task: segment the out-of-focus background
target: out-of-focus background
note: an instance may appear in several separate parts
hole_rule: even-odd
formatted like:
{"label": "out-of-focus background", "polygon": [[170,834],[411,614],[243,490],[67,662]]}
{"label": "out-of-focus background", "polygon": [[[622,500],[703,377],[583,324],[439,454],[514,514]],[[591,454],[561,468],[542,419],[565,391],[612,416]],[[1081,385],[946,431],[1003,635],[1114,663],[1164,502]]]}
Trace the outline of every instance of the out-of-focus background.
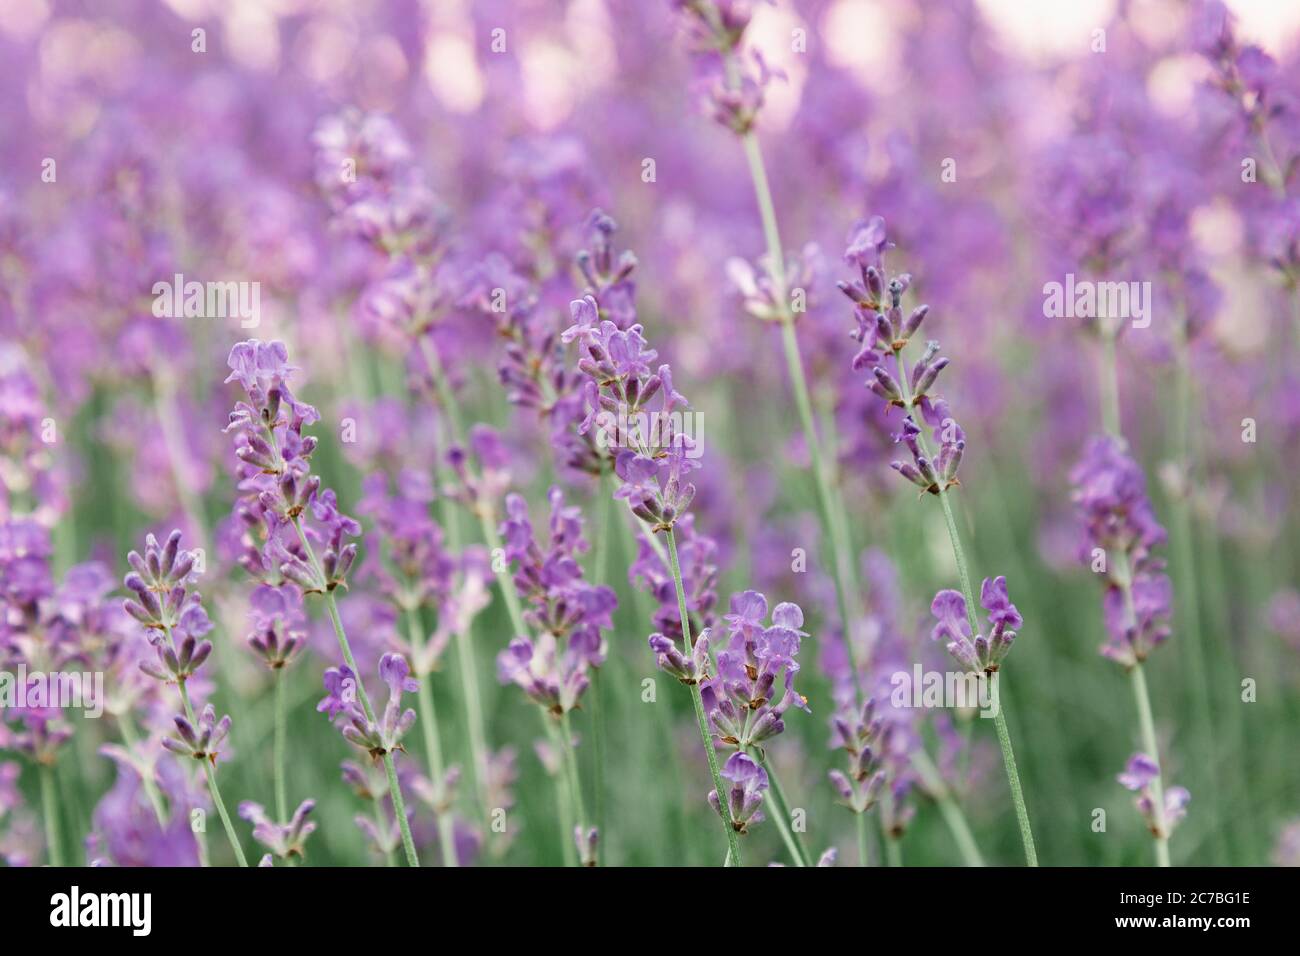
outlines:
{"label": "out-of-focus background", "polygon": [[[433,332],[467,412],[505,434],[513,486],[541,509],[547,484],[561,479],[595,528],[599,491],[558,473],[536,419],[509,405],[496,377],[503,342],[491,319],[465,303],[504,270],[530,284],[538,314],[561,330],[584,283],[572,265],[596,207],[616,219],[615,248],[635,250],[638,319],[704,422],[705,459],[692,512],[718,544],[720,606],[746,587],[802,605],[808,621],[800,684],[813,713],[791,712],[772,752],[792,805],[807,810],[807,845],[855,860],[852,816],[834,803],[828,669],[840,639],[833,585],[820,560],[794,573],[792,550],[823,551],[808,463],[774,326],[749,316],[736,260],[757,261],[765,243],[743,152],[735,135],[709,118],[706,84],[672,3],[643,0],[4,0],[0,15],[0,443],[8,519],[24,500],[52,534],[54,575],[94,558],[120,580],[128,549],[177,525],[213,555],[204,592],[215,624],[215,698],[236,724],[220,773],[229,799],[268,802],[271,705],[266,673],[245,647],[250,586],[227,548],[234,491],[225,355],[247,336],[287,341],[301,393],[323,412],[314,466],[351,514],[385,455],[419,463],[438,427],[407,408],[422,370],[392,328],[384,262],[340,228],[323,190],[314,130],[346,107],[389,116],[441,207],[449,299]],[[1193,801],[1172,845],[1175,863],[1295,861],[1300,801],[1300,581],[1295,510],[1300,432],[1294,156],[1300,146],[1300,5],[1284,0],[1228,1],[1246,89],[1234,98],[1216,82],[1216,23],[1201,3],[1010,0],[785,0],[755,4],[745,39],[775,72],[756,123],[783,237],[809,296],[798,330],[818,421],[832,454],[873,627],[888,628],[917,660],[944,666],[930,635],[929,599],[957,581],[942,520],[895,472],[891,425],[851,367],[853,311],[834,283],[855,278],[841,256],[853,223],[880,214],[895,245],[888,258],[932,309],[924,333],[944,344],[945,396],[968,434],[957,515],[977,578],[1005,574],[1025,620],[1002,692],[1044,863],[1147,864],[1146,828],[1116,776],[1137,746],[1132,699],[1119,668],[1096,653],[1104,638],[1101,589],[1081,558],[1068,474],[1099,425],[1094,344],[1074,321],[1044,315],[1044,285],[1072,274],[1153,283],[1152,324],[1120,338],[1122,423],[1163,525],[1186,516],[1164,556],[1176,589],[1172,635],[1147,668],[1167,778],[1188,787]],[[717,863],[703,763],[684,694],[659,674],[669,722],[650,719],[638,682],[656,674],[625,574],[631,543],[608,552],[619,601],[606,686],[606,863]],[[492,662],[512,634],[498,598],[475,627],[485,711],[512,819],[509,842],[464,823],[464,858],[527,864],[560,861],[562,838],[530,701],[495,679]],[[354,754],[315,709],[333,638],[317,619],[309,657],[290,672],[292,793],[318,800],[310,863],[374,862],[337,765]],[[925,731],[989,861],[1015,863],[1021,850],[990,721],[951,726],[946,715]],[[110,721],[82,722],[60,753],[63,830],[74,857],[112,854],[114,764],[97,750],[117,737]],[[172,277],[261,283],[260,323],[154,317],[148,290]],[[909,863],[959,863],[937,805],[914,784],[904,850]],[[22,776],[22,805],[0,818],[10,860],[41,860],[34,777]],[[363,573],[341,604],[375,657],[393,626]],[[460,691],[451,661],[436,675],[450,762],[466,760]],[[783,847],[769,824],[746,837],[751,861],[780,860]],[[23,429],[49,419],[59,439],[33,451]],[[1187,621],[1199,628],[1205,675],[1188,663]],[[589,711],[577,722],[584,775],[593,761]],[[355,447],[338,439],[345,418],[364,436]]]}

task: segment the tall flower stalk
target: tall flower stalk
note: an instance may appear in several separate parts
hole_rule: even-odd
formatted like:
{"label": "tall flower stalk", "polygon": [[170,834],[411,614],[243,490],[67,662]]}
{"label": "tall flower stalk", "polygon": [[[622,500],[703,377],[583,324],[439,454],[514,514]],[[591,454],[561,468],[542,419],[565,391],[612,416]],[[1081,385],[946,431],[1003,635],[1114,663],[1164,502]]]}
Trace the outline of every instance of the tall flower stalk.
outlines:
{"label": "tall flower stalk", "polygon": [[[315,408],[296,399],[287,381],[296,368],[289,364],[284,343],[251,340],[237,344],[230,353],[228,382],[239,382],[247,398],[236,403],[226,430],[235,434],[240,497],[235,510],[245,529],[241,564],[261,579],[278,587],[290,582],[306,594],[321,594],[344,662],[353,677],[362,717],[370,730],[379,727],[338,610],[335,591],[343,585],[356,557],[357,547],[346,539],[360,534],[360,524],[339,511],[334,491],[321,488],[320,478],[311,474],[310,458],[316,446],[316,438],[302,434],[303,427],[320,420]],[[419,865],[392,756],[394,740],[386,738],[370,750],[384,764],[409,866]],[[309,532],[302,518],[309,511],[316,523]],[[313,539],[324,549],[319,557]]]}
{"label": "tall flower stalk", "polygon": [[[920,305],[905,316],[901,301],[912,280],[910,274],[888,277],[883,254],[890,247],[883,218],[876,216],[855,226],[844,258],[860,268],[861,280],[838,285],[853,303],[857,327],[855,335],[860,347],[852,362],[856,370],[871,369],[870,389],[889,408],[901,408],[904,420],[894,440],[908,448],[912,461],[892,461],[891,467],[926,494],[939,498],[958,575],[966,625],[971,635],[979,634],[969,568],[949,497],[951,490],[960,485],[958,474],[966,447],[965,434],[951,414],[947,402],[933,391],[940,374],[950,362],[940,355],[937,341],[927,341],[923,354],[909,370],[904,352],[928,315],[928,306]],[[1036,849],[1004,710],[999,706],[994,721],[1028,866],[1037,866]],[[940,445],[936,454],[923,426],[916,421],[918,414]],[[884,367],[885,355],[894,357],[894,373]]]}
{"label": "tall flower stalk", "polygon": [[173,718],[177,735],[163,740],[163,746],[180,756],[192,758],[202,765],[211,796],[240,867],[248,864],[217,784],[215,768],[220,745],[229,734],[232,721],[228,715],[217,721],[213,706],[209,702],[196,720],[187,684],[212,653],[213,644],[202,637],[212,628],[197,590],[192,589],[195,572],[194,554],[180,549],[181,532],[176,529],[161,546],[151,534],[147,539],[144,556],[132,550],[127,557],[133,570],[124,578],[125,587],[135,595],[124,603],[125,611],[148,631],[158,660],[141,664],[141,669],[158,680],[177,685],[184,713]]}

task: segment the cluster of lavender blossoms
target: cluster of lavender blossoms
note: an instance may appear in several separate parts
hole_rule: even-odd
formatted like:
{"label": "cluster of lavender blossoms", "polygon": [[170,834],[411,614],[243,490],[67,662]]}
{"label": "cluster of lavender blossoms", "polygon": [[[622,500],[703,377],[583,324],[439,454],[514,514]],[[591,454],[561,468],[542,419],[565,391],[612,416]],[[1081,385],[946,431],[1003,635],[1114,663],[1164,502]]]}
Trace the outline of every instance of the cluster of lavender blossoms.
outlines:
{"label": "cluster of lavender blossoms", "polygon": [[[233,512],[241,530],[239,563],[255,576],[277,586],[290,580],[306,593],[324,593],[346,585],[346,577],[356,558],[357,546],[346,539],[360,536],[360,524],[339,511],[334,491],[321,488],[320,478],[312,474],[310,460],[318,440],[303,434],[303,428],[320,420],[315,408],[295,398],[287,379],[298,368],[288,364],[285,343],[250,340],[236,344],[230,353],[228,382],[238,382],[247,398],[236,403],[225,431],[235,435],[239,499]],[[303,522],[307,512],[316,520],[312,526]]]}
{"label": "cluster of lavender blossoms", "polygon": [[[717,652],[716,673],[699,681],[704,707],[717,741],[734,750],[723,766],[722,776],[731,782],[728,797],[733,825],[742,834],[751,822],[760,822],[759,810],[769,779],[761,764],[765,763],[764,743],[785,731],[784,716],[791,706],[811,713],[806,697],[794,690],[793,681],[800,668],[796,658],[802,638],[806,637],[802,610],[793,603],[781,603],[772,608],[770,625],[766,623],[768,604],[765,596],[753,590],[732,596],[729,614],[725,615],[726,639]],[[661,667],[672,674],[687,663],[661,633],[649,637]],[[707,666],[710,644],[715,640],[711,629],[706,629],[698,637],[692,656]],[[715,809],[719,798],[715,790],[708,797]],[[780,700],[772,701],[780,685]]]}
{"label": "cluster of lavender blossoms", "polygon": [[[650,369],[659,354],[648,346],[639,323],[622,330],[614,321],[600,318],[596,300],[589,295],[571,304],[573,324],[563,332],[562,342],[579,342],[579,370],[587,376],[584,391],[588,412],[578,431],[583,435],[596,427],[596,443],[615,448],[614,471],[620,482],[614,497],[626,500],[631,511],[658,532],[671,530],[690,505],[696,489],[687,476],[700,466],[697,443],[674,425],[689,402],[674,389],[671,369],[666,363]],[[658,397],[660,407],[651,410],[650,402]],[[625,421],[635,422],[632,428],[619,427]]]}
{"label": "cluster of lavender blossoms", "polygon": [[606,644],[601,632],[613,628],[612,615],[618,604],[613,589],[586,581],[578,557],[590,548],[582,533],[581,509],[567,504],[559,487],[548,492],[551,509],[545,546],[537,539],[524,498],[514,493],[506,498],[506,518],[501,527],[506,561],[514,566],[513,583],[525,603],[524,618],[538,636],[516,635],[497,657],[498,675],[503,683],[514,683],[551,715],[561,716],[576,708],[590,683],[592,670],[605,662]]}
{"label": "cluster of lavender blossoms", "polygon": [[372,719],[360,703],[358,675],[346,664],[326,669],[323,680],[327,695],[317,704],[317,710],[328,715],[346,740],[365,751],[376,761],[399,751],[406,751],[401,741],[416,721],[415,709],[402,707],[402,694],[418,692],[418,682],[411,677],[408,662],[399,654],[387,653],[380,658],[378,669],[380,680],[388,686],[389,697],[383,713]]}
{"label": "cluster of lavender blossoms", "polygon": [[1100,653],[1129,669],[1140,663],[1170,636],[1169,619],[1172,612],[1172,585],[1153,549],[1164,543],[1167,534],[1156,518],[1147,494],[1145,476],[1139,464],[1127,453],[1121,440],[1101,435],[1090,442],[1083,457],[1070,473],[1075,505],[1083,524],[1081,559],[1105,577],[1104,615],[1108,638]]}
{"label": "cluster of lavender blossoms", "polygon": [[[905,316],[901,301],[912,281],[909,273],[890,277],[885,266],[885,252],[894,245],[887,238],[884,219],[877,215],[855,225],[850,234],[844,260],[860,269],[860,279],[836,284],[853,303],[856,326],[852,336],[860,346],[851,363],[855,372],[870,368],[872,377],[868,388],[890,408],[900,407],[905,415],[895,442],[907,445],[912,462],[893,461],[890,466],[925,492],[936,495],[959,484],[958,473],[965,450],[965,434],[950,413],[947,402],[933,392],[939,374],[949,365],[949,359],[939,356],[939,344],[931,339],[909,374],[902,353],[929,314],[929,306],[919,305]],[[940,451],[931,458],[920,425],[916,420],[917,411],[923,423],[931,427]],[[894,357],[894,373],[880,364],[887,354]]]}
{"label": "cluster of lavender blossoms", "polygon": [[1009,598],[1005,578],[1000,576],[995,579],[983,579],[979,603],[986,610],[990,629],[988,634],[971,634],[970,618],[965,598],[958,590],[946,589],[937,593],[931,605],[931,612],[938,622],[932,627],[931,638],[943,642],[950,654],[969,671],[993,676],[999,670],[1002,661],[1009,652],[1016,637],[1016,629],[1023,624],[1023,619]]}
{"label": "cluster of lavender blossoms", "polygon": [[1135,804],[1154,837],[1167,840],[1180,820],[1184,817],[1191,798],[1188,790],[1181,786],[1163,787],[1163,811],[1158,814],[1156,804],[1160,771],[1157,761],[1146,753],[1134,753],[1126,765],[1125,771],[1117,777],[1119,784],[1136,794]]}
{"label": "cluster of lavender blossoms", "polygon": [[212,654],[213,644],[202,636],[213,629],[194,584],[197,578],[194,553],[180,549],[181,532],[175,529],[161,546],[153,535],[147,536],[144,556],[133,550],[126,556],[133,570],[124,578],[124,586],[135,595],[122,603],[126,612],[142,625],[156,655],[156,661],[143,661],[139,666],[147,675],[180,688],[185,712],[173,717],[177,736],[163,740],[163,746],[174,753],[216,765],[219,748],[229,734],[232,722],[228,714],[218,721],[212,704],[206,704],[195,722],[185,686]]}
{"label": "cluster of lavender blossoms", "polygon": [[673,0],[691,54],[694,73],[693,87],[701,110],[721,125],[742,136],[751,130],[764,102],[766,89],[774,78],[785,79],[784,73],[768,66],[759,49],[745,46],[745,35],[752,18],[755,0]]}

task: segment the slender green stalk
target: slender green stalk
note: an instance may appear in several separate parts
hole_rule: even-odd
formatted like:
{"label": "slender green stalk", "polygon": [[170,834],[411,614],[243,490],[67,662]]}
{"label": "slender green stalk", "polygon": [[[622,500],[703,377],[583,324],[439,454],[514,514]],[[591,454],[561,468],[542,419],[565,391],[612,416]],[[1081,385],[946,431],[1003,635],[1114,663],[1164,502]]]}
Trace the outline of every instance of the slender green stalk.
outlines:
{"label": "slender green stalk", "polygon": [[859,867],[866,867],[870,865],[868,841],[867,816],[865,812],[854,813],[856,828],[857,843],[859,858]]}
{"label": "slender green stalk", "polygon": [[[720,815],[725,829],[729,850],[729,858],[736,867],[742,865],[738,842],[738,835],[732,819],[726,790],[723,786],[703,704],[699,684],[691,684],[690,689],[698,727],[718,801]],[[693,652],[693,641],[674,532],[670,527],[666,532],[667,547],[671,572],[673,576],[684,643],[684,653],[689,659]]]}
{"label": "slender green stalk", "polygon": [[[602,669],[594,668],[591,677],[591,689],[593,706],[591,720],[593,728],[595,757],[595,825],[600,838],[597,848],[597,863],[603,862],[606,842],[606,751],[605,704],[603,693]],[[613,499],[608,485],[610,479],[603,473],[597,487],[597,494],[600,500],[598,515],[597,535],[593,560],[593,581],[598,586],[605,584],[610,546],[611,526],[613,519]],[[611,665],[617,655],[609,654]]]}
{"label": "slender green stalk", "polygon": [[[1003,711],[1000,707],[995,717],[995,724],[1024,849],[1027,865],[1037,866],[1037,855],[1026,803],[1024,799],[1009,731]],[[938,492],[966,607],[968,621],[972,635],[980,633],[980,626],[975,612],[976,604],[967,562],[947,490],[940,486]],[[906,408],[912,409],[912,399],[906,364],[902,352],[896,354],[899,382]],[[926,458],[933,461],[925,434],[922,430],[917,436],[918,444]]]}
{"label": "slender green stalk", "polygon": [[[486,728],[480,688],[472,625],[467,623],[466,627],[458,629],[455,636],[459,677],[461,682],[471,754],[472,786],[478,796],[483,815],[491,811],[487,804],[488,753]],[[421,351],[430,369],[439,403],[446,417],[452,443],[462,445],[464,440],[459,408],[436,349],[427,336],[420,336]],[[443,524],[449,550],[459,553],[462,543],[459,517],[452,499],[442,495],[441,501]],[[512,590],[508,581],[502,581],[502,591]]]}
{"label": "slender green stalk", "polygon": [[[1136,704],[1138,709],[1140,730],[1144,749],[1156,763],[1157,767],[1161,766],[1152,713],[1143,666],[1139,661],[1130,671],[1131,680]],[[1153,834],[1158,867],[1170,867],[1167,827],[1165,823],[1162,769],[1155,777],[1152,784],[1153,815],[1157,832]]]}
{"label": "slender green stalk", "polygon": [[377,834],[380,839],[385,841],[381,848],[385,858],[386,867],[396,867],[396,860],[393,848],[387,845],[386,836],[389,827],[383,811],[382,796],[373,799],[374,815],[377,827]]}
{"label": "slender green stalk", "polygon": [[768,774],[771,794],[775,803],[773,817],[782,839],[795,864],[800,867],[810,866],[811,862],[807,850],[791,828],[791,816],[786,798],[775,769],[760,750],[759,761]]}
{"label": "slender green stalk", "polygon": [[1003,757],[1016,814],[1020,827],[1027,865],[1033,867],[1038,866],[1037,855],[1024,797],[1016,765],[1015,756],[1004,711],[1000,707],[994,719],[998,738]]}
{"label": "slender green stalk", "polygon": [[275,721],[273,751],[273,772],[275,797],[278,821],[286,824],[289,820],[285,768],[287,711],[285,667],[280,667],[274,670],[275,696]]}
{"label": "slender green stalk", "polygon": [[575,808],[572,778],[569,773],[568,752],[572,740],[567,743],[561,738],[564,732],[559,725],[539,709],[545,730],[549,737],[560,764],[553,777],[557,800],[560,844],[567,866],[580,866],[574,839],[575,828],[579,826]]}
{"label": "slender green stalk", "polygon": [[927,790],[935,800],[956,843],[966,866],[982,868],[985,864],[964,814],[936,766],[923,748],[918,746],[912,753],[912,763]]}
{"label": "slender green stalk", "polygon": [[64,863],[55,773],[53,765],[43,762],[38,765],[42,803],[42,813],[46,839],[49,864],[54,867],[62,867]]}
{"label": "slender green stalk", "polygon": [[[141,773],[142,784],[161,828],[165,829],[167,823],[166,814],[160,792],[151,772],[147,774]],[[133,751],[137,749],[139,738],[129,714],[124,712],[117,716],[119,727],[124,742],[129,750]]]}
{"label": "slender green stalk", "polygon": [[[356,692],[366,718],[372,725],[377,723],[376,715],[366,691],[340,616],[334,592],[327,589],[324,593],[326,608],[341,652],[348,667],[357,677]],[[390,788],[390,794],[402,836],[404,850],[408,866],[419,867],[419,862],[406,813],[405,806],[391,753],[385,753],[382,758]],[[293,523],[316,578],[323,581],[325,577],[323,570],[298,517],[293,517]]]}
{"label": "slender green stalk", "polygon": [[[1163,867],[1169,867],[1168,835],[1164,818],[1163,771],[1156,740],[1153,717],[1142,662],[1138,660],[1129,671],[1139,718],[1139,727],[1143,748],[1156,764],[1157,772],[1152,782],[1154,829],[1157,863]],[[1103,344],[1101,378],[1103,395],[1102,406],[1103,429],[1111,436],[1123,441],[1120,412],[1116,347],[1117,330],[1103,330]],[[1136,627],[1137,620],[1132,591],[1132,572],[1127,551],[1119,549],[1112,561],[1122,596],[1126,628]]]}
{"label": "slender green stalk", "polygon": [[[224,803],[217,783],[212,761],[205,759],[202,763],[211,796],[240,867],[247,867],[247,860]],[[185,682],[181,681],[177,684],[181,697],[186,718],[192,726],[198,726]],[[170,624],[163,621],[163,630],[169,647],[175,652],[174,639]]]}
{"label": "slender green stalk", "polygon": [[903,867],[901,848],[901,839],[889,833],[884,833],[884,840],[888,866],[892,868]]}
{"label": "slender green stalk", "polygon": [[831,568],[845,643],[856,688],[860,678],[852,634],[861,604],[853,568],[846,523],[835,519],[843,509],[831,481],[815,422],[792,312],[787,297],[784,250],[782,246],[770,187],[761,150],[755,133],[751,130],[741,138],[762,222],[767,250],[768,266],[774,285],[774,297],[781,310],[780,322],[782,346],[788,375],[813,473],[819,515],[824,533],[831,549]]}
{"label": "slender green stalk", "polygon": [[[433,789],[437,793],[445,782],[445,768],[438,729],[431,673],[420,675],[418,692],[421,726]],[[449,807],[441,807],[436,810],[441,854],[444,867],[454,867],[458,865],[455,846],[453,821]],[[414,655],[418,657],[422,655],[424,644],[424,635],[417,608],[408,608],[407,613],[409,637]]]}
{"label": "slender green stalk", "polygon": [[[573,804],[574,832],[583,834],[584,841],[587,825],[587,814],[573,740],[568,712],[560,716],[561,752]],[[598,838],[602,835],[598,830]]]}
{"label": "slender green stalk", "polygon": [[[1192,425],[1194,400],[1185,314],[1175,325],[1176,376],[1175,380],[1176,438],[1175,453],[1181,476],[1181,486],[1171,498],[1172,524],[1170,539],[1174,549],[1173,569],[1177,582],[1176,589],[1181,605],[1181,627],[1187,638],[1185,643],[1188,649],[1186,674],[1191,698],[1198,703],[1194,708],[1199,738],[1205,749],[1201,765],[1209,770],[1204,780],[1209,819],[1219,820],[1219,774],[1212,769],[1219,766],[1214,702],[1209,689],[1204,642],[1198,605],[1198,578],[1189,501],[1192,485]],[[1214,827],[1215,848],[1219,864],[1227,863],[1226,828]]]}

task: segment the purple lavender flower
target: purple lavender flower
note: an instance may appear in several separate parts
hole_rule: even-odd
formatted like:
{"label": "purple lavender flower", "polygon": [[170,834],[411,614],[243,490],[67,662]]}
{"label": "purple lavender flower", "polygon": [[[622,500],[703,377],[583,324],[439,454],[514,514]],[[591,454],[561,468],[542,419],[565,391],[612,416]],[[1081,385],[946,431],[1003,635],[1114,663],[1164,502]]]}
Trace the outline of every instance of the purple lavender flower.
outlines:
{"label": "purple lavender flower", "polygon": [[142,662],[139,667],[148,675],[164,682],[183,684],[201,667],[213,650],[212,642],[201,638],[211,630],[211,623],[202,605],[200,592],[191,588],[195,573],[195,555],[180,548],[181,532],[175,529],[162,546],[153,535],[147,536],[144,556],[133,550],[127,555],[133,571],[126,575],[123,585],[136,596],[123,602],[124,610],[144,627],[157,656],[157,662]]}
{"label": "purple lavender flower", "polygon": [[250,801],[241,802],[238,811],[240,817],[254,824],[253,838],[270,850],[272,855],[281,860],[304,859],[304,846],[307,839],[317,828],[317,824],[307,819],[314,809],[316,801],[308,799],[301,803],[286,824],[275,823],[270,819],[261,805]]}
{"label": "purple lavender flower", "polygon": [[[772,611],[770,627],[764,622],[768,611],[767,599],[760,592],[748,591],[731,597],[731,614],[726,616],[727,636],[717,655],[717,674],[702,680],[701,687],[704,707],[718,738],[726,745],[746,750],[782,733],[785,727],[783,717],[791,706],[810,712],[806,698],[794,690],[793,683],[799,669],[796,657],[804,632],[802,611],[796,604],[780,603]],[[700,642],[713,642],[711,631],[706,629],[700,636]],[[779,700],[773,702],[778,683],[782,686]]]}
{"label": "purple lavender flower", "polygon": [[590,681],[590,669],[604,664],[606,646],[601,631],[612,628],[612,614],[618,604],[612,589],[587,583],[577,557],[589,547],[583,536],[580,509],[567,505],[559,487],[550,490],[551,513],[545,550],[536,538],[523,497],[512,494],[506,498],[507,516],[500,529],[508,562],[515,566],[513,584],[526,605],[523,618],[539,634],[535,640],[518,634],[498,657],[498,674],[502,682],[515,682],[528,696],[558,717],[577,706]]}
{"label": "purple lavender flower", "polygon": [[[731,783],[727,796],[732,824],[738,833],[747,833],[749,825],[761,822],[766,818],[760,809],[769,784],[768,773],[748,755],[736,750],[727,760],[720,772],[720,776]],[[708,799],[715,812],[719,812],[719,802],[717,790],[711,790]]]}
{"label": "purple lavender flower", "polygon": [[306,643],[306,620],[300,596],[295,590],[263,584],[255,588],[250,600],[250,616],[254,628],[248,639],[249,645],[256,651],[268,668],[278,670],[286,666]]}
{"label": "purple lavender flower", "polygon": [[190,757],[197,761],[206,761],[215,765],[221,745],[229,734],[232,722],[228,714],[218,721],[212,704],[207,704],[200,713],[196,727],[184,716],[178,714],[173,717],[177,736],[162,739],[162,745],[168,750],[181,756]]}
{"label": "purple lavender flower", "polygon": [[990,629],[988,635],[980,634],[972,636],[966,601],[960,592],[948,589],[937,592],[930,610],[937,621],[931,631],[932,640],[944,640],[950,654],[970,671],[991,675],[997,672],[1016,637],[1016,629],[1023,624],[1023,619],[1009,599],[1005,578],[1000,576],[995,579],[983,579],[980,602],[987,612]]}
{"label": "purple lavender flower", "polygon": [[1186,808],[1190,801],[1190,793],[1182,786],[1166,787],[1163,792],[1163,831],[1157,818],[1154,785],[1160,777],[1160,769],[1155,759],[1145,753],[1135,753],[1126,764],[1125,771],[1117,777],[1121,785],[1137,794],[1136,804],[1154,837],[1167,839],[1172,833],[1177,824],[1186,814]]}
{"label": "purple lavender flower", "polygon": [[337,719],[340,730],[345,739],[368,752],[376,761],[396,751],[406,751],[401,740],[417,719],[414,709],[401,707],[402,693],[418,691],[418,682],[410,676],[409,665],[400,654],[384,654],[379,661],[379,677],[389,687],[389,698],[383,714],[374,722],[370,721],[359,703],[359,686],[350,669],[345,667],[327,669],[324,679],[327,696],[319,702],[317,709],[328,714],[332,720]]}
{"label": "purple lavender flower", "polygon": [[[894,441],[908,446],[912,461],[891,461],[891,467],[926,493],[938,495],[960,484],[958,473],[965,450],[965,434],[952,415],[946,401],[934,392],[939,374],[949,365],[949,359],[939,356],[939,343],[931,339],[910,372],[906,371],[903,352],[928,315],[929,307],[921,304],[904,317],[902,298],[912,281],[909,274],[889,277],[885,269],[884,252],[893,246],[887,239],[884,220],[879,215],[856,225],[850,235],[844,260],[859,267],[862,279],[837,285],[854,304],[856,327],[853,336],[860,346],[851,363],[854,371],[870,370],[869,388],[888,408],[901,408],[905,415]],[[921,423],[931,426],[940,451],[931,455]],[[882,365],[887,355],[894,357],[894,372]]]}
{"label": "purple lavender flower", "polygon": [[1085,526],[1080,556],[1096,570],[1104,571],[1106,583],[1104,607],[1108,638],[1100,653],[1128,668],[1142,661],[1171,635],[1168,620],[1172,612],[1172,587],[1152,549],[1164,543],[1166,532],[1156,519],[1147,495],[1144,473],[1115,437],[1095,437],[1070,475],[1075,506]]}
{"label": "purple lavender flower", "polygon": [[[240,497],[234,513],[245,530],[241,564],[256,576],[276,585],[288,579],[308,593],[331,591],[346,584],[346,576],[356,558],[357,546],[344,540],[361,534],[359,523],[339,511],[333,490],[321,489],[319,478],[310,473],[310,458],[316,446],[316,439],[302,434],[303,427],[320,420],[316,409],[297,400],[287,382],[295,367],[288,364],[286,348],[282,342],[265,343],[252,338],[235,346],[229,356],[230,375],[226,381],[238,381],[247,397],[235,404],[226,431],[235,433]],[[312,552],[320,550],[318,569]],[[303,522],[308,513],[315,521],[309,525]]]}
{"label": "purple lavender flower", "polygon": [[875,700],[870,698],[859,708],[848,706],[831,718],[835,734],[832,743],[846,752],[849,758],[849,773],[834,768],[827,774],[842,803],[856,813],[864,813],[876,805],[890,778],[890,768],[886,761],[895,732],[895,726],[876,713]]}

